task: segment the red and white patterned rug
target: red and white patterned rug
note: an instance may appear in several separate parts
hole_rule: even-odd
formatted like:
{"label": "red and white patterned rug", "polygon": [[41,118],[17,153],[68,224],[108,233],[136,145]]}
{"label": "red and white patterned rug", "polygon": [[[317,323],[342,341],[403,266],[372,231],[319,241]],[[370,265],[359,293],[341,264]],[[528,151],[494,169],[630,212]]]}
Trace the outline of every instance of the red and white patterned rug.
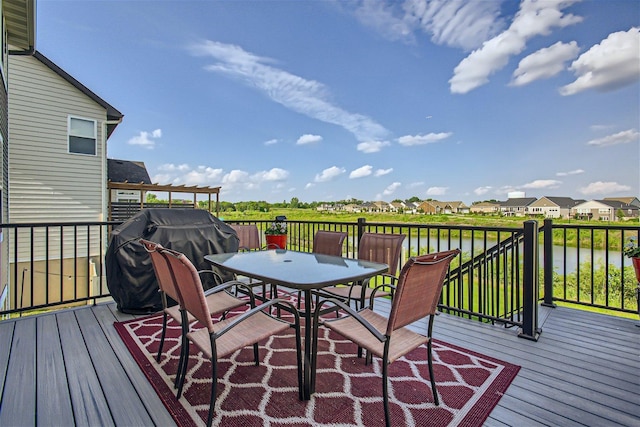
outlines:
{"label": "red and white patterned rug", "polygon": [[[364,358],[357,358],[355,345],[322,327],[320,338],[316,390],[310,401],[299,401],[297,390],[297,377],[293,334],[274,337],[260,344],[260,366],[254,366],[251,348],[246,348],[219,362],[218,395],[213,426],[384,426],[380,360],[375,358],[373,365],[365,365]],[[481,426],[518,372],[520,367],[436,340],[434,344],[434,373],[440,398],[440,406],[434,406],[430,385],[425,347],[421,347],[389,366],[391,422],[395,426]],[[203,425],[206,420],[210,393],[210,363],[192,348],[183,396],[177,401],[173,385],[180,351],[180,327],[170,321],[162,359],[158,364],[155,359],[160,339],[162,315],[154,315],[114,324],[127,347],[176,421],[179,426]]]}

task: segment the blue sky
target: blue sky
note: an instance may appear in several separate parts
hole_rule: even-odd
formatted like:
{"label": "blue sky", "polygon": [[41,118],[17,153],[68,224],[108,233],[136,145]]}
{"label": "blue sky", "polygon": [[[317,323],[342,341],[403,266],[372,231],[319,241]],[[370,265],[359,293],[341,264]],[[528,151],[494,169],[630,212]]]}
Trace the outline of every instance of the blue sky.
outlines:
{"label": "blue sky", "polygon": [[304,202],[355,199],[388,201],[416,196],[446,201],[506,200],[509,192],[524,192],[527,197],[566,196],[586,200],[640,195],[640,4],[637,0],[579,1],[352,1],[71,1],[37,0],[37,49],[126,115],[108,142],[108,157],[144,162],[154,183],[222,186],[221,199],[232,202],[245,200],[288,201],[295,197]]}

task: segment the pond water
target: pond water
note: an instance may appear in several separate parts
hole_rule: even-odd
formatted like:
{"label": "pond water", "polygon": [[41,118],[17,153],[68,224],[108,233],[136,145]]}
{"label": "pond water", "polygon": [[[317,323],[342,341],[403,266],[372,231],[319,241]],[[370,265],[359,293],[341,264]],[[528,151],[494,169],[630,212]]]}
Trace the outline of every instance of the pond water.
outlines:
{"label": "pond water", "polygon": [[[622,265],[626,266],[631,265],[631,261],[623,256],[620,250],[609,250],[607,258],[607,251],[603,250],[593,250],[586,248],[565,247],[560,245],[553,245],[553,256],[554,270],[559,274],[569,274],[575,272],[578,265],[588,262],[593,262],[594,267],[597,268],[601,265],[603,266],[607,263],[618,268]],[[413,237],[405,240],[403,246],[406,254],[410,245],[414,253],[419,246],[419,253],[424,253],[450,249],[449,242],[445,239],[441,239],[438,246],[438,241],[434,239],[429,240],[430,246],[428,248],[428,239],[423,237],[419,238]],[[461,239],[457,238],[451,240],[451,248],[459,248],[464,253],[470,254],[473,245],[473,250],[477,253],[481,251],[485,248],[485,242],[481,239]],[[544,249],[542,243],[539,249],[540,261],[540,265],[543,266],[543,257]],[[487,239],[486,248],[490,248],[496,244],[495,240],[491,241]]]}

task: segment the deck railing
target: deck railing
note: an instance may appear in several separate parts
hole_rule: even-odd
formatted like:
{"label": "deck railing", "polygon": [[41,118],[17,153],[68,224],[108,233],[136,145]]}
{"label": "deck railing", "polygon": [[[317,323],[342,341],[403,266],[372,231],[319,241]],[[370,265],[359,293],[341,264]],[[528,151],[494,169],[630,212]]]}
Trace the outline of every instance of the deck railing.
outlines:
{"label": "deck railing", "polygon": [[[452,263],[440,304],[440,310],[483,321],[518,327],[522,336],[534,339],[538,335],[537,308],[539,300],[551,306],[556,300],[632,313],[637,311],[636,286],[630,260],[624,258],[621,251],[622,244],[631,236],[640,236],[640,227],[630,227],[599,225],[575,226],[554,224],[548,219],[540,229],[536,221],[524,221],[521,227],[489,227],[425,224],[367,222],[362,219],[356,222],[305,221],[288,220],[288,249],[311,252],[314,233],[319,230],[345,231],[349,236],[344,245],[344,256],[356,258],[359,238],[365,232],[406,234],[400,264],[404,264],[410,256],[455,248],[461,249],[461,255]],[[53,307],[91,303],[109,296],[104,261],[110,230],[119,222],[84,222],[86,223],[0,224],[10,252],[3,255],[3,271],[10,270],[2,282],[0,316],[16,315]],[[262,233],[272,221],[231,221],[256,224]]]}

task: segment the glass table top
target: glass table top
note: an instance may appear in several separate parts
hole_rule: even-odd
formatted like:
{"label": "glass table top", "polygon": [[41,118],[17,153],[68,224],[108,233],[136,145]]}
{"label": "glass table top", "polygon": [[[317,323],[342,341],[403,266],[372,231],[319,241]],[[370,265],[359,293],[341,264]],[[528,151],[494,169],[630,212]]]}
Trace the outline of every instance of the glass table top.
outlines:
{"label": "glass table top", "polygon": [[255,251],[206,255],[205,259],[213,265],[234,273],[251,277],[271,283],[275,283],[294,288],[303,289],[313,289],[347,282],[360,280],[386,272],[389,267],[385,264],[327,255],[275,249],[277,250]]}

